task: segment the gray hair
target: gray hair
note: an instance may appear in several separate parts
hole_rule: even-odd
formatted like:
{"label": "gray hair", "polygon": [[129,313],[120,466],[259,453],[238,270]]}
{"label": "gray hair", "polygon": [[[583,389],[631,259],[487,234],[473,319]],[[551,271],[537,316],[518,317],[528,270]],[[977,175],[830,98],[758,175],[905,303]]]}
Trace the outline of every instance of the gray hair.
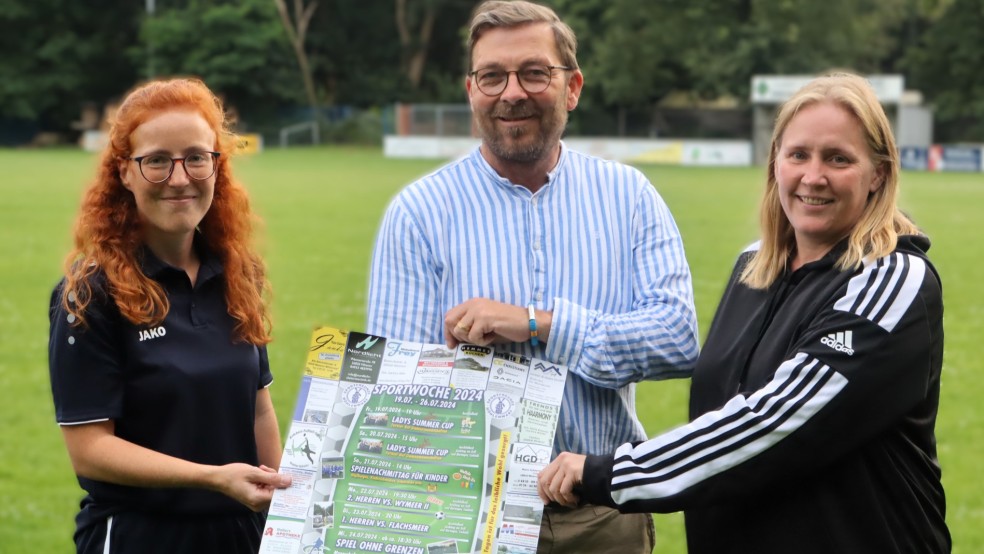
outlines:
{"label": "gray hair", "polygon": [[553,30],[556,46],[563,65],[576,69],[579,67],[576,59],[577,39],[572,29],[558,17],[551,8],[523,0],[510,1],[504,0],[490,0],[478,5],[472,18],[467,46],[468,54],[466,71],[470,72],[474,47],[479,38],[489,29],[498,28],[510,28],[539,23],[548,23]]}

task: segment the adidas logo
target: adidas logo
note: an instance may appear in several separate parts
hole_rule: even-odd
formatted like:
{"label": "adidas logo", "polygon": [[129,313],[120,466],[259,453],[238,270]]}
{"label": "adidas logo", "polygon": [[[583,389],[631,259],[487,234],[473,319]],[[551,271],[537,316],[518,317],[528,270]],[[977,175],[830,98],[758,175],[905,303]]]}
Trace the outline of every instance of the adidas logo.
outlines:
{"label": "adidas logo", "polygon": [[853,331],[845,331],[843,332],[832,333],[822,338],[820,342],[825,345],[832,348],[837,351],[844,353],[850,356],[854,355],[854,350],[852,346],[853,336]]}

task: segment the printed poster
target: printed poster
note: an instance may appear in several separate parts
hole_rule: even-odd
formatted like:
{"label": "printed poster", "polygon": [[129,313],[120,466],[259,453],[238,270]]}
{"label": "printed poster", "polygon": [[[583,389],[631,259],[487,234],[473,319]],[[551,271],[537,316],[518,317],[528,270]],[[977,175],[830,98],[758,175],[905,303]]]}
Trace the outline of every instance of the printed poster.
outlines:
{"label": "printed poster", "polygon": [[452,351],[444,345],[414,343],[326,327],[314,331],[290,428],[286,436],[280,472],[293,476],[292,487],[275,491],[264,530],[260,554],[394,553],[403,554],[512,553],[535,554],[543,508],[536,493],[536,475],[549,462],[567,371],[567,367],[487,347],[465,344]]}

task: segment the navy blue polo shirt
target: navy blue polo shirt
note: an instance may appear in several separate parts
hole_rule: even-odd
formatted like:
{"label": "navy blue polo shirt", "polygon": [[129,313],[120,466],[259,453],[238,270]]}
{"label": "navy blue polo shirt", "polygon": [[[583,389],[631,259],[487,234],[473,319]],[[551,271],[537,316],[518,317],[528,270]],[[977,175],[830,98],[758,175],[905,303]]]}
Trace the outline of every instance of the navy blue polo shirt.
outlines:
{"label": "navy blue polo shirt", "polygon": [[[133,325],[122,316],[109,293],[104,274],[98,273],[93,277],[93,297],[86,310],[86,326],[73,325],[73,318],[61,307],[64,279],[53,291],[50,307],[49,368],[57,421],[62,426],[114,419],[116,435],[133,443],[183,459],[204,464],[219,465],[236,462],[258,465],[254,428],[256,392],[273,381],[265,348],[234,340],[235,320],[228,314],[224,296],[224,280],[220,261],[199,249],[202,262],[194,287],[184,272],[157,259],[150,251],[144,248],[141,265],[144,273],[161,284],[170,302],[170,310],[160,326]],[[189,488],[152,489],[117,485],[79,477],[80,486],[87,492],[77,522],[80,529],[117,512],[130,510],[173,515],[250,513],[246,507],[217,492]]]}

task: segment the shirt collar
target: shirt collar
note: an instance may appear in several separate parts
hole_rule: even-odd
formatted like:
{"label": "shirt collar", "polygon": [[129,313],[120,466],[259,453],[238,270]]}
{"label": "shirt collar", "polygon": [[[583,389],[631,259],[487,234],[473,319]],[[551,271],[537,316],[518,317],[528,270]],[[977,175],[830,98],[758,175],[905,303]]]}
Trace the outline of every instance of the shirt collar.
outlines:
{"label": "shirt collar", "polygon": [[[199,256],[200,266],[196,282],[201,283],[223,273],[221,262],[211,251],[207,246],[200,232],[196,232],[193,241],[193,246]],[[137,257],[142,272],[149,277],[157,279],[170,271],[184,273],[183,271],[159,259],[147,246],[143,245],[138,252]]]}
{"label": "shirt collar", "polygon": [[789,265],[792,261],[793,256],[790,256],[787,266],[787,274],[795,278],[801,278],[808,273],[812,271],[825,270],[834,266],[843,253],[848,249],[849,238],[845,237],[820,258],[810,262],[805,263],[794,271],[789,268]]}
{"label": "shirt collar", "polygon": [[[496,183],[502,186],[511,187],[517,187],[525,190],[529,190],[521,185],[516,184],[498,174],[495,169],[491,166],[481,153],[481,144],[471,152],[470,157],[476,165]],[[563,141],[559,141],[560,153],[557,163],[547,174],[547,179],[540,191],[552,184],[563,169],[569,156],[567,148]]]}

